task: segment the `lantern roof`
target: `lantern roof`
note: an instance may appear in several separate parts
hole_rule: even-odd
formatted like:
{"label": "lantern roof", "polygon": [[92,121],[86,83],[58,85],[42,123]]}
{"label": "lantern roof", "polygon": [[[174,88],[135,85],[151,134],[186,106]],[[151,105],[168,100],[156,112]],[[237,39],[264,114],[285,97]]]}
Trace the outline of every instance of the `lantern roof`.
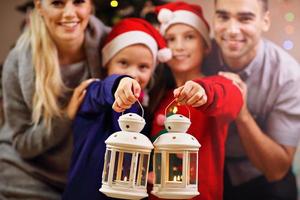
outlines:
{"label": "lantern roof", "polygon": [[158,149],[160,148],[174,150],[184,150],[182,149],[192,150],[190,149],[198,150],[201,146],[197,139],[193,136],[189,134],[185,133],[166,133],[161,135],[154,141],[153,145]]}
{"label": "lantern roof", "polygon": [[145,119],[137,114],[133,113],[127,113],[125,114],[120,116],[118,120],[121,130],[125,131],[134,132],[140,132],[144,127],[146,123],[145,124]]}
{"label": "lantern roof", "polygon": [[189,128],[191,123],[190,119],[184,116],[185,115],[178,114],[174,114],[172,115],[167,117],[164,123],[165,125],[166,130],[169,132],[178,132],[185,133],[188,129]]}
{"label": "lantern roof", "polygon": [[120,132],[116,132],[109,137],[108,138],[105,142],[108,145],[115,146],[128,149],[128,150],[132,149],[135,150],[139,149],[142,150],[144,149],[150,151],[154,148],[151,142],[146,136],[142,134],[137,132],[119,131]]}

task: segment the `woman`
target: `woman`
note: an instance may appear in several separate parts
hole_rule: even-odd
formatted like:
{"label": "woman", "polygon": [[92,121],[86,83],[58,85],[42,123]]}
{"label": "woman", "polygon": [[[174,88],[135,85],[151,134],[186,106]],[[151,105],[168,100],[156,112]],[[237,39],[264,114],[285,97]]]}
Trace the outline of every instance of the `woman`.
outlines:
{"label": "woman", "polygon": [[0,199],[18,198],[25,199],[60,199],[65,183],[72,150],[71,122],[85,93],[85,89],[93,79],[87,80],[92,77],[98,77],[100,62],[98,47],[101,40],[109,29],[91,15],[93,9],[92,0],[35,0],[35,8],[31,14],[30,25],[17,42],[16,46],[9,54],[4,64],[3,77],[3,96],[5,121],[0,133]]}

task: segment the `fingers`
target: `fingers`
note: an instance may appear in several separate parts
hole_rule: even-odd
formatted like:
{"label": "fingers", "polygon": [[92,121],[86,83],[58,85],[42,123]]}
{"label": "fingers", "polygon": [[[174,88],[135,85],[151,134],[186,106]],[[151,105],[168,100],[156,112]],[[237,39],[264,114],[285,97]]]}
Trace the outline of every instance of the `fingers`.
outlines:
{"label": "fingers", "polygon": [[219,72],[218,74],[232,81],[234,85],[235,85],[240,89],[242,89],[242,86],[244,83],[241,79],[239,75],[234,73],[228,72]]}
{"label": "fingers", "polygon": [[117,89],[114,96],[115,96],[115,101],[113,105],[113,109],[117,112],[122,112],[125,110],[130,108],[136,101],[140,95],[141,91],[141,88],[138,82],[135,80],[131,78],[126,77],[121,80]]}
{"label": "fingers", "polygon": [[93,79],[88,79],[84,81],[78,86],[75,88],[73,95],[77,96],[78,98],[82,93],[83,92],[84,92],[89,85],[90,84],[94,81],[98,79],[91,78]]}
{"label": "fingers", "polygon": [[183,104],[189,105],[194,107],[198,107],[205,104],[207,101],[207,96],[203,87],[199,84],[193,81],[187,81],[184,86],[178,87],[178,88],[174,90],[174,96],[176,99],[178,103]]}
{"label": "fingers", "polygon": [[68,104],[67,109],[67,115],[70,119],[74,119],[75,116],[79,107],[83,100],[86,94],[86,89],[89,85],[89,84],[98,79],[88,79],[84,81],[78,86],[74,89],[72,96]]}
{"label": "fingers", "polygon": [[219,72],[218,74],[232,81],[232,83],[238,87],[243,95],[245,97],[247,93],[247,86],[245,82],[241,79],[239,75],[234,73],[228,72]]}

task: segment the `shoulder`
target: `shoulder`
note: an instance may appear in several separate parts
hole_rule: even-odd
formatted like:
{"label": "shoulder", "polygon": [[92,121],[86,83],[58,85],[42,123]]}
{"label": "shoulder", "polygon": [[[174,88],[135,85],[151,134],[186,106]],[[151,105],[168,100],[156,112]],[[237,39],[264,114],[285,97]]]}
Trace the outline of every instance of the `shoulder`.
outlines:
{"label": "shoulder", "polygon": [[290,54],[280,47],[274,43],[270,41],[266,40],[264,40],[265,50],[265,64],[270,66],[269,67],[271,71],[273,71],[275,77],[278,77],[278,81],[283,82],[287,81],[300,80],[300,66],[296,59],[291,56]]}
{"label": "shoulder", "polygon": [[86,33],[86,42],[91,42],[94,44],[99,44],[104,37],[110,32],[111,28],[105,25],[103,22],[93,15],[90,18],[88,26]]}

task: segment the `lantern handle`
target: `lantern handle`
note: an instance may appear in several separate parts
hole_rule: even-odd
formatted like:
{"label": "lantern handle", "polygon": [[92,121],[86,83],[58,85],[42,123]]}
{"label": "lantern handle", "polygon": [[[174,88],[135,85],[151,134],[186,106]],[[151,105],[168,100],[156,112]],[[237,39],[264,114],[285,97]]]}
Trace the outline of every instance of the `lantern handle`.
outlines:
{"label": "lantern handle", "polygon": [[[176,100],[177,99],[173,99],[167,106],[165,109],[165,117],[167,117],[167,110]],[[186,104],[185,106],[188,111],[188,118],[191,119],[190,116],[191,116],[190,111],[190,110]]]}
{"label": "lantern handle", "polygon": [[[144,118],[144,110],[142,105],[138,99],[136,100],[138,101],[136,101],[139,105],[141,109],[142,113],[142,118]],[[124,112],[124,110],[122,113],[123,116]]]}

